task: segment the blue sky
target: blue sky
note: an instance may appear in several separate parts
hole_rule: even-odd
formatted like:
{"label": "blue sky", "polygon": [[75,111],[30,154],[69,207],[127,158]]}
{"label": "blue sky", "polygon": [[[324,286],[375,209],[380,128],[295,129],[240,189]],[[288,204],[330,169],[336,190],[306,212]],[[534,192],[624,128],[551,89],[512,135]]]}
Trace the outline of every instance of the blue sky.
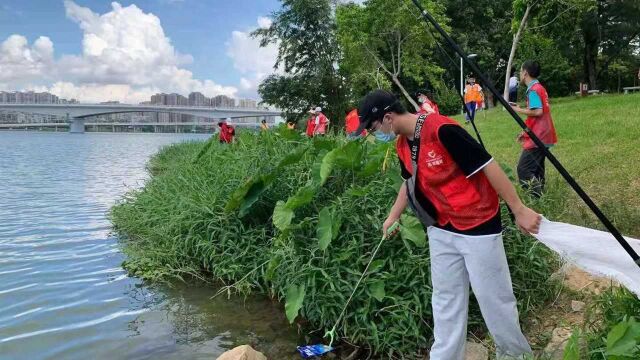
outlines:
{"label": "blue sky", "polygon": [[[179,68],[193,72],[193,78],[204,81],[209,80],[220,86],[237,88],[236,96],[255,96],[255,87],[258,79],[265,76],[264,69],[255,70],[261,74],[252,74],[251,64],[240,65],[243,71],[238,70],[238,60],[228,55],[229,49],[235,46],[232,35],[234,31],[239,33],[235,35],[247,43],[246,34],[258,26],[258,18],[268,16],[281,5],[275,0],[237,0],[231,1],[211,0],[122,0],[117,2],[124,8],[134,5],[146,15],[158,17],[165,36],[178,54],[191,56],[191,62],[180,63]],[[26,50],[34,46],[34,42],[41,36],[47,37],[53,45],[53,61],[56,62],[66,55],[82,57],[84,47],[83,40],[91,31],[83,31],[80,20],[70,18],[66,12],[72,5],[61,0],[2,0],[0,7],[0,44],[12,35],[19,35],[27,39]],[[4,79],[0,76],[0,87],[26,87],[33,85],[49,87],[56,82],[64,82],[93,84],[93,80],[86,74],[80,79],[63,77],[64,70],[58,71],[57,75],[50,74],[43,70],[47,74],[41,78],[36,77]],[[77,9],[86,8],[99,17],[114,11],[111,1],[85,0],[76,0],[71,3],[77,5]],[[135,86],[155,89],[162,86],[156,84],[140,82]],[[93,86],[110,84],[106,78],[100,76]],[[253,85],[240,86],[243,76]],[[112,84],[126,83],[121,77]],[[256,56],[251,53],[245,53],[247,57]],[[0,70],[7,70],[2,68],[3,64],[0,59]],[[79,13],[85,10],[75,10]]]}

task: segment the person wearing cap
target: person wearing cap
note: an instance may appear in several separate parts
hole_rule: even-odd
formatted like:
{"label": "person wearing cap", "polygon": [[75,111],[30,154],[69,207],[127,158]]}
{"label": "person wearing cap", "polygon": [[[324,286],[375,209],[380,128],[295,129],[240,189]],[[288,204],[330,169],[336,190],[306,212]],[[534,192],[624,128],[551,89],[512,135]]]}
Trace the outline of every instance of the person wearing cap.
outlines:
{"label": "person wearing cap", "polygon": [[531,349],[520,328],[517,307],[502,239],[499,197],[503,198],[514,214],[516,224],[523,233],[537,233],[541,222],[541,216],[523,204],[514,187],[497,162],[454,120],[438,114],[409,114],[396,97],[387,91],[375,90],[364,98],[359,109],[360,119],[359,130],[398,134],[396,148],[400,161],[402,175],[405,180],[383,226],[383,234],[387,236],[387,229],[398,220],[408,204],[427,229],[430,253],[434,328],[434,341],[430,353],[430,360],[463,360],[467,333],[467,320],[470,284],[477,299],[487,326],[495,341],[498,358],[507,357],[517,358],[531,354]]}
{"label": "person wearing cap", "polygon": [[416,92],[416,97],[420,105],[420,109],[417,113],[427,113],[425,114],[435,113],[439,114],[438,106],[432,99],[431,92],[425,89],[421,89]]}
{"label": "person wearing cap", "polygon": [[466,118],[467,122],[474,120],[475,116],[475,112],[479,104],[483,104],[483,96],[482,89],[480,85],[475,83],[475,77],[469,76],[467,80],[467,84],[464,90],[464,99],[465,105],[467,109],[467,113]]}
{"label": "person wearing cap", "polygon": [[318,135],[325,136],[329,121],[327,117],[322,113],[322,111],[321,107],[316,107],[314,111],[314,128],[313,135],[316,136]]}

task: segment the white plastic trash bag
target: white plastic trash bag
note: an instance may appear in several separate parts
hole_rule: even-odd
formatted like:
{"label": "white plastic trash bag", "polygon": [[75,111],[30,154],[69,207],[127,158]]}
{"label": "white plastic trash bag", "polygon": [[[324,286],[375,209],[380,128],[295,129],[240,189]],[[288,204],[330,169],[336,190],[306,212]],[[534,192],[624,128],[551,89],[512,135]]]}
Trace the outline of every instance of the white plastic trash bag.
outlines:
{"label": "white plastic trash bag", "polygon": [[[565,260],[574,264],[590,274],[610,278],[618,282],[640,297],[640,269],[611,233],[559,222],[553,222],[543,218],[539,232],[535,237],[551,249],[559,254]],[[632,238],[624,237],[636,252],[640,254],[640,240]]]}

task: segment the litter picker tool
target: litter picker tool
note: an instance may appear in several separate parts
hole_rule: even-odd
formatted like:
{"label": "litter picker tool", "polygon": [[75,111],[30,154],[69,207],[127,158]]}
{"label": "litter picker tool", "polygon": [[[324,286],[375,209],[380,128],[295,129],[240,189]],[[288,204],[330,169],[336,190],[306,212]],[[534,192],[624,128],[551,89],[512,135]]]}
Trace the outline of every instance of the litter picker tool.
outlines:
{"label": "litter picker tool", "polygon": [[323,337],[330,339],[329,345],[320,344],[304,346],[299,346],[298,350],[301,354],[303,358],[309,358],[315,356],[320,356],[333,350],[332,345],[335,339],[337,328],[345,313],[347,308],[359,286],[367,274],[369,268],[376,256],[379,249],[384,241],[390,237],[399,228],[400,224],[396,221],[387,229],[387,233],[383,236],[373,252],[366,266],[354,288],[350,296],[346,302],[339,316],[331,330],[327,331]]}

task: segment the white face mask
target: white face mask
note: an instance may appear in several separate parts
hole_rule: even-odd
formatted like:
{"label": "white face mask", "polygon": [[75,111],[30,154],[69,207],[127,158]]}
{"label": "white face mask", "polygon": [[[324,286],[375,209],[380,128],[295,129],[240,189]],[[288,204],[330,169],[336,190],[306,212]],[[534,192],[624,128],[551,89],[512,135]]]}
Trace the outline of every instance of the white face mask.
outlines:
{"label": "white face mask", "polygon": [[426,98],[422,96],[418,98],[418,102],[421,103],[422,103],[426,102]]}

